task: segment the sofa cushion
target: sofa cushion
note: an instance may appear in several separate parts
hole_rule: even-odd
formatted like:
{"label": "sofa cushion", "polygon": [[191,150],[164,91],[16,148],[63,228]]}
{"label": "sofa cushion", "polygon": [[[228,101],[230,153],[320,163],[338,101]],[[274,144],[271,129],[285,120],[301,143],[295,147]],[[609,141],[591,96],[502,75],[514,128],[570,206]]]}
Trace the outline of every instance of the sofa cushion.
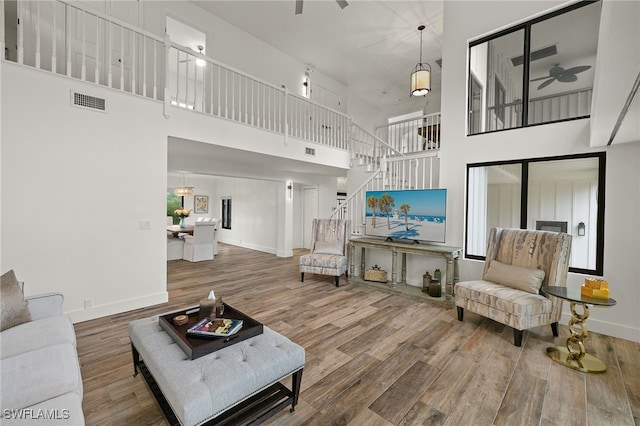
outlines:
{"label": "sofa cushion", "polygon": [[4,331],[2,333],[0,341],[0,359],[9,358],[30,351],[44,347],[64,343],[68,343],[75,347],[76,345],[76,338],[74,329],[71,320],[67,315],[50,317],[25,323]]}
{"label": "sofa cushion", "polygon": [[13,409],[3,410],[0,413],[1,422],[2,426],[52,425],[59,426],[82,426],[85,424],[81,396],[74,392],[70,392],[62,395],[24,408],[19,410]]}
{"label": "sofa cushion", "polygon": [[483,280],[489,281],[534,294],[538,294],[540,288],[545,276],[545,271],[538,269],[533,269],[516,266],[503,263],[496,260],[492,260]]}
{"label": "sofa cushion", "polygon": [[2,409],[14,409],[27,407],[69,392],[75,392],[81,395],[82,388],[76,350],[74,346],[69,343],[65,343],[46,347],[28,352],[12,357],[2,359],[0,368],[2,380],[0,387],[0,404]]}
{"label": "sofa cushion", "polygon": [[321,254],[338,255],[343,256],[343,244],[337,241],[332,242],[316,241],[313,253],[316,254]]}
{"label": "sofa cushion", "polygon": [[3,331],[26,322],[31,321],[30,313],[21,288],[12,269],[1,276],[0,289],[0,331]]}

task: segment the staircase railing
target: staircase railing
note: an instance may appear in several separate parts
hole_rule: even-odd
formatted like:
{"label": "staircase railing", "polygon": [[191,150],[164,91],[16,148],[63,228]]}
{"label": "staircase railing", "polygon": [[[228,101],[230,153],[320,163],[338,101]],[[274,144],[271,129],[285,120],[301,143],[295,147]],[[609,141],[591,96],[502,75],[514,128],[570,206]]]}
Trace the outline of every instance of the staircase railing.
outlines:
{"label": "staircase railing", "polygon": [[441,117],[440,113],[434,113],[395,122],[376,127],[375,132],[376,136],[394,148],[398,152],[407,153],[416,152],[440,148],[440,127]]}
{"label": "staircase railing", "polygon": [[366,209],[366,191],[417,189],[423,189],[439,187],[439,159],[435,150],[425,152],[408,155],[402,155],[394,157],[381,157],[377,168],[367,180],[351,193],[342,204],[331,213],[330,218],[343,218],[350,219],[352,223],[352,234],[361,235],[364,231],[364,224]]}
{"label": "staircase railing", "polygon": [[352,122],[349,148],[351,152],[351,157],[357,164],[366,166],[368,171],[373,171],[378,168],[380,158],[384,157],[401,156],[405,155],[400,152],[380,138],[356,124]]}

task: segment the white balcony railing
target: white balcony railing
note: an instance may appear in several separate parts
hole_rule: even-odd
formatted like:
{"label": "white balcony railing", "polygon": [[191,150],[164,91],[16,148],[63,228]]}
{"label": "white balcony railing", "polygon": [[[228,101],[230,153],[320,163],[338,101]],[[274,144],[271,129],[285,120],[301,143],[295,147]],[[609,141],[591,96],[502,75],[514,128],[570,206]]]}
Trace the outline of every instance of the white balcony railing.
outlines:
{"label": "white balcony railing", "polygon": [[278,133],[342,149],[349,149],[351,121],[345,114],[288,92],[286,88],[277,86],[218,62],[187,48],[108,16],[61,0],[51,1],[17,0],[15,9],[8,7],[8,1],[0,0],[0,45],[4,51],[7,41],[15,38],[17,49],[9,52],[7,59],[22,64],[144,97],[165,102],[165,114],[170,115],[171,108],[182,107]]}

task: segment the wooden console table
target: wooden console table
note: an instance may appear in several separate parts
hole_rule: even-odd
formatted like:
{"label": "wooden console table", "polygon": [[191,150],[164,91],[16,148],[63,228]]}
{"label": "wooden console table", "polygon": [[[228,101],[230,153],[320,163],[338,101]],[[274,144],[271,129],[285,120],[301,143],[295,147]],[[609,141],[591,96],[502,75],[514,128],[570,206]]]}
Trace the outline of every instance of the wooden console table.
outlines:
{"label": "wooden console table", "polygon": [[[389,284],[392,288],[398,288],[398,284],[406,285],[406,255],[411,254],[441,257],[445,258],[446,262],[445,282],[446,282],[444,295],[448,302],[453,302],[453,285],[459,281],[458,268],[458,259],[461,253],[461,248],[426,244],[418,244],[410,242],[394,241],[387,241],[382,239],[362,237],[350,239],[350,280],[364,281],[364,272],[366,268],[366,249],[376,249],[387,250],[391,252],[392,260],[391,280]],[[355,249],[361,247],[361,274],[357,278],[353,272],[355,269]],[[397,255],[400,252],[402,256],[401,261],[401,272],[400,281],[397,280]]]}

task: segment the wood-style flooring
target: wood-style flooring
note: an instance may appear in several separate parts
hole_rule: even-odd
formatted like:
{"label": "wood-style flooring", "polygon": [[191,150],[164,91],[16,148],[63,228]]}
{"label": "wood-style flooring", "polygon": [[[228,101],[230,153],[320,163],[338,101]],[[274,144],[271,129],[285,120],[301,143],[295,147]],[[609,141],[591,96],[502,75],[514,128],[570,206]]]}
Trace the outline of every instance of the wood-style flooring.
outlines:
{"label": "wood-style flooring", "polygon": [[268,421],[269,425],[546,425],[640,425],[640,344],[591,332],[586,342],[587,351],[605,362],[608,368],[605,374],[584,374],[554,362],[544,353],[547,346],[564,343],[569,334],[567,326],[560,326],[560,337],[554,339],[549,326],[525,332],[522,347],[514,347],[511,329],[467,311],[464,322],[457,321],[455,310],[347,283],[343,276],[339,289],[334,286],[332,277],[306,274],[304,283],[299,282],[298,251],[293,258],[284,258],[220,243],[216,260],[194,263],[179,260],[168,262],[169,303],[76,324],[77,342],[84,388],[83,406],[87,425],[166,425],[164,418],[141,376],[133,377],[133,373],[127,325],[130,321],[195,305],[212,289],[220,298],[306,348],[306,361],[299,404],[294,413],[284,410]]}

